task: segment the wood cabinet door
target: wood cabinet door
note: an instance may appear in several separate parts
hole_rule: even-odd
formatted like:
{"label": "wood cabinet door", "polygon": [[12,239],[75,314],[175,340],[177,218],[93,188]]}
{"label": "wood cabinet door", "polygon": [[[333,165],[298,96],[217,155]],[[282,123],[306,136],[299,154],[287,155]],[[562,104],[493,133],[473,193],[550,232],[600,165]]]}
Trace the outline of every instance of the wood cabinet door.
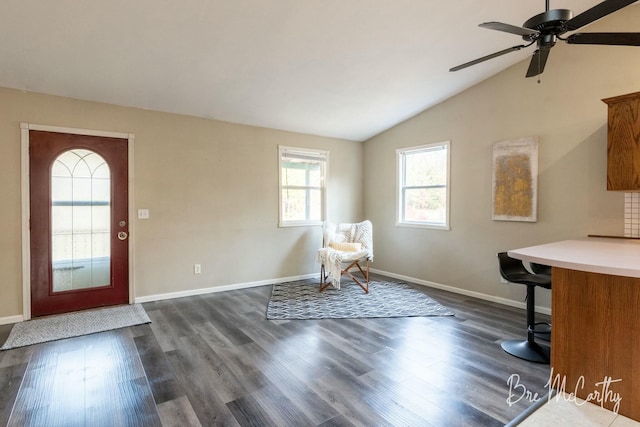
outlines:
{"label": "wood cabinet door", "polygon": [[640,191],[640,92],[603,100],[608,106],[607,178],[607,190],[614,191]]}

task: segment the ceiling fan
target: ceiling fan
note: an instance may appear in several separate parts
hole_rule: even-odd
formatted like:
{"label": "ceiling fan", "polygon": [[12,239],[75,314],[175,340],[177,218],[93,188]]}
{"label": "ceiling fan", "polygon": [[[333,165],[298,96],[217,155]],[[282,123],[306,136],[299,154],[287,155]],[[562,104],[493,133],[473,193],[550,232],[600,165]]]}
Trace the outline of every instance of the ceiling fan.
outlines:
{"label": "ceiling fan", "polygon": [[615,45],[640,46],[640,33],[574,33],[565,38],[561,37],[567,32],[574,31],[603,17],[627,6],[635,2],[637,0],[606,0],[583,12],[574,17],[572,11],[565,9],[549,9],[549,0],[545,0],[546,4],[545,12],[534,16],[526,21],[521,27],[499,22],[488,22],[480,24],[479,27],[505,32],[522,36],[523,40],[529,43],[508,48],[457,66],[448,71],[457,71],[497,57],[502,55],[528,47],[535,43],[537,47],[530,62],[526,77],[531,77],[541,74],[544,70],[550,51],[558,39],[570,44]]}

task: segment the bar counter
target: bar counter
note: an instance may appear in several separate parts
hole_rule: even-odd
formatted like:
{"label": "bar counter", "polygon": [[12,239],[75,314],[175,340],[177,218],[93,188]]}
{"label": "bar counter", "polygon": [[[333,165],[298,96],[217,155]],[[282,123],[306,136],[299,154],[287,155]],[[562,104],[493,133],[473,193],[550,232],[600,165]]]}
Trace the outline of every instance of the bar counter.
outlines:
{"label": "bar counter", "polygon": [[640,422],[640,242],[636,240],[598,238],[588,238],[580,240],[568,240],[507,251],[510,256],[518,259],[552,266],[552,292],[551,387],[576,396]]}

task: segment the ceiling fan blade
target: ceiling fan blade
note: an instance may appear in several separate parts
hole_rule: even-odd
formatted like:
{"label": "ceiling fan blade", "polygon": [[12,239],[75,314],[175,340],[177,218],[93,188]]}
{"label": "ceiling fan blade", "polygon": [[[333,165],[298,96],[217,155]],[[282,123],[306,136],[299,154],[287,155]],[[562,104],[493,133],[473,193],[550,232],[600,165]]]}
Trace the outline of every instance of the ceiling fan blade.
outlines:
{"label": "ceiling fan blade", "polygon": [[499,22],[486,22],[479,25],[480,27],[499,31],[505,32],[522,36],[534,35],[540,33],[536,30],[534,30],[527,28],[521,27]]}
{"label": "ceiling fan blade", "polygon": [[528,46],[526,45],[517,45],[519,46],[514,46],[491,54],[457,66],[450,69],[449,71],[451,72],[460,70],[477,64],[486,61],[503,55],[515,51],[517,51]]}
{"label": "ceiling fan blade", "polygon": [[541,74],[544,70],[550,52],[550,48],[542,48],[536,50],[530,62],[526,77],[532,77]]}
{"label": "ceiling fan blade", "polygon": [[640,33],[577,33],[567,37],[566,42],[570,44],[580,44],[603,45],[617,45],[636,46],[640,46]]}
{"label": "ceiling fan blade", "polygon": [[580,28],[605,16],[629,5],[635,2],[637,0],[606,0],[581,13],[569,20],[565,22],[564,27],[567,31],[572,31]]}

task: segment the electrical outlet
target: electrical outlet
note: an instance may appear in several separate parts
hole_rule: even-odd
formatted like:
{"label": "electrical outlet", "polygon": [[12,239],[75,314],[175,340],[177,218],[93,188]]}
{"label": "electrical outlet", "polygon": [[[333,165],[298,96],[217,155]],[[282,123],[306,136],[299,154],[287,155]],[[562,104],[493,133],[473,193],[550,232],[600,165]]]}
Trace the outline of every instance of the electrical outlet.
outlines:
{"label": "electrical outlet", "polygon": [[201,274],[201,264],[194,264],[194,274]]}

